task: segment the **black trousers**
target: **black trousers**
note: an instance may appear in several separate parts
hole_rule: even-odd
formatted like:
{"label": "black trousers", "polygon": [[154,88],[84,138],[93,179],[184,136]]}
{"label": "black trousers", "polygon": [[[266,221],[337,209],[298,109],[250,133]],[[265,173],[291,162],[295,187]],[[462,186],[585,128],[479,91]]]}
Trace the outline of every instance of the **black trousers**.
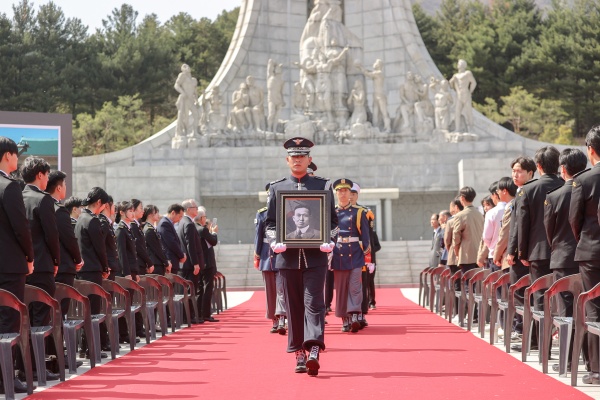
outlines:
{"label": "black trousers", "polygon": [[205,268],[199,273],[198,292],[198,301],[199,311],[201,318],[206,319],[210,318],[212,311],[212,297],[214,289],[214,277],[216,273],[216,268]]}
{"label": "black trousers", "polygon": [[[193,275],[193,269],[180,269],[177,274],[183,278],[192,282],[193,284],[193,293],[198,295],[199,288],[199,275]],[[197,303],[198,311],[200,314],[201,306],[201,301],[202,297],[198,296]],[[192,299],[190,299],[190,310],[194,310]],[[201,314],[195,316],[199,320],[204,319]]]}
{"label": "black trousers", "polygon": [[[550,260],[540,260],[538,261],[531,261],[529,270],[532,284],[536,280],[542,277],[553,273],[550,268]],[[533,293],[534,303],[534,310],[543,310],[543,300],[544,294],[546,290],[541,290]]]}
{"label": "black trousers", "polygon": [[369,309],[369,287],[368,283],[370,272],[369,274],[368,268],[366,271],[362,271],[361,275],[362,287],[362,296],[361,311],[363,314],[367,314]]}
{"label": "black trousers", "polygon": [[155,264],[154,267],[153,274],[161,275],[164,276],[166,271],[165,272],[165,267],[162,265]]}
{"label": "black trousers", "polygon": [[279,272],[283,279],[284,292],[288,322],[288,352],[293,352],[304,349],[309,351],[312,346],[318,346],[323,350],[325,349],[324,336],[325,303],[324,298],[324,288],[327,265],[320,265],[312,268],[292,269],[280,269]]}
{"label": "black trousers", "polygon": [[373,273],[368,274],[368,282],[369,292],[368,290],[369,298],[369,306],[374,306],[376,305],[375,292],[375,276],[377,271],[377,267],[376,266],[373,272]]}
{"label": "black trousers", "polygon": [[[58,273],[55,277],[55,282],[61,283],[69,286],[73,287],[76,274],[70,273]],[[70,304],[70,300],[64,298],[61,302],[61,314],[63,317],[68,314]]]}
{"label": "black trousers", "polygon": [[[582,281],[584,290],[587,291],[593,288],[596,284],[600,283],[600,260],[589,261],[579,262],[579,271],[582,277]],[[598,336],[587,334],[588,349],[588,353],[591,371],[597,374],[600,370],[599,363],[599,354],[598,354],[600,345]],[[586,308],[588,322],[595,322],[600,321],[600,298],[596,298],[587,303]]]}
{"label": "black trousers", "polygon": [[327,270],[326,274],[325,283],[325,300],[326,306],[330,308],[332,303],[333,298],[334,284],[334,275],[333,270]]}
{"label": "black trousers", "polygon": [[[26,278],[26,274],[16,274],[4,273],[0,275],[0,288],[14,294],[20,301],[24,302],[24,297]],[[8,307],[0,307],[0,333],[14,333],[19,331],[20,323],[19,312]]]}
{"label": "black trousers", "polygon": [[[525,267],[519,260],[516,260],[514,265],[510,266],[510,283],[511,285],[515,283],[522,277],[529,274],[529,268]],[[522,334],[523,324],[522,316],[516,313],[513,322],[513,330],[518,333]],[[515,305],[524,305],[524,295],[525,287],[516,291],[514,295],[515,301]]]}
{"label": "black trousers", "polygon": [[[26,283],[30,285],[35,286],[44,290],[51,296],[54,297],[56,288],[53,272],[36,272],[26,277]],[[32,327],[48,325],[50,321],[50,307],[44,304],[37,302],[35,302],[29,306],[30,321]]]}

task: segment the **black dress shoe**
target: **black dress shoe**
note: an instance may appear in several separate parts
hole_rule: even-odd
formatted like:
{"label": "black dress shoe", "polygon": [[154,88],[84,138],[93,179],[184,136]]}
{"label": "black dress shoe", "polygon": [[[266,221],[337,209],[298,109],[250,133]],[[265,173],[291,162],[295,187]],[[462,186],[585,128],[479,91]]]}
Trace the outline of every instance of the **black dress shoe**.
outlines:
{"label": "black dress shoe", "polygon": [[[22,382],[22,381],[15,377],[14,380],[14,392],[17,393],[27,393],[27,387],[26,383]],[[0,382],[0,394],[5,394],[5,391],[4,386],[2,382]],[[37,386],[33,385],[33,390],[35,390]]]}
{"label": "black dress shoe", "polygon": [[[46,381],[56,381],[60,379],[60,375],[58,373],[54,373],[48,370],[45,371],[46,375]],[[18,371],[17,375],[18,379],[24,382],[26,382],[26,375],[24,371]],[[38,381],[38,375],[37,371],[33,371],[33,380]]]}
{"label": "black dress shoe", "polygon": [[[87,352],[79,352],[79,358],[81,358],[90,359],[90,356],[89,351],[85,351]],[[107,353],[101,352],[100,354],[102,359],[108,358],[108,357]]]}
{"label": "black dress shoe", "polygon": [[103,351],[111,351],[111,346],[108,344],[107,344],[101,347],[102,352]]}
{"label": "black dress shoe", "polygon": [[[511,344],[511,350],[518,351],[516,352],[520,352],[522,351],[522,347],[521,343]],[[538,350],[538,345],[536,344],[532,344],[530,348],[530,350]]]}
{"label": "black dress shoe", "polygon": [[214,318],[211,316],[212,317],[204,318],[204,322],[219,322],[219,320]]}
{"label": "black dress shoe", "polygon": [[[69,364],[68,357],[65,356],[65,369],[67,369],[69,368]],[[83,363],[82,361],[77,361],[76,359],[76,368],[82,367]]]}

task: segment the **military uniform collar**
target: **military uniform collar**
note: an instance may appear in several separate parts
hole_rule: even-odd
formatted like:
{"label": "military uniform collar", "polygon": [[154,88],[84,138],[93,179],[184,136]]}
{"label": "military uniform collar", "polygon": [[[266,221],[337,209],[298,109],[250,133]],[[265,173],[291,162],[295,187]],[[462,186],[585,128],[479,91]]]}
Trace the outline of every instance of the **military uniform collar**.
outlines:
{"label": "military uniform collar", "polygon": [[92,216],[92,217],[96,217],[96,216],[92,211],[87,208],[84,208],[82,211],[82,213],[86,213]]}
{"label": "military uniform collar", "polygon": [[2,170],[0,170],[0,175],[5,177],[6,178],[10,179],[9,175],[4,171]]}
{"label": "military uniform collar", "polygon": [[46,192],[42,190],[37,186],[33,184],[28,183],[26,186],[35,191],[41,193],[47,194]]}
{"label": "military uniform collar", "polygon": [[304,183],[309,179],[309,175],[307,174],[300,178],[296,178],[296,177],[292,175],[290,176],[290,180],[295,183]]}
{"label": "military uniform collar", "polygon": [[349,209],[353,206],[352,205],[350,201],[346,206],[342,206],[338,204],[338,208],[344,210]]}

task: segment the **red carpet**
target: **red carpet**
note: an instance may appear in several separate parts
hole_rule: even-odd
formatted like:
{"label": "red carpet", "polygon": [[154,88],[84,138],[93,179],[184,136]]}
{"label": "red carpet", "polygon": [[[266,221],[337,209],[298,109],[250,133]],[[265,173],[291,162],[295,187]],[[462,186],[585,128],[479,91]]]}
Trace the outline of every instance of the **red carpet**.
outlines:
{"label": "red carpet", "polygon": [[277,399],[483,399],[578,399],[589,398],[580,392],[534,370],[470,334],[423,309],[403,297],[398,289],[379,289],[378,294],[378,309],[368,315],[370,326],[356,334],[340,332],[340,320],[330,315],[326,331],[327,351],[321,355],[321,370],[317,378],[294,373],[295,360],[293,355],[285,353],[287,337],[268,333],[271,324],[264,318],[264,292],[256,292],[251,300],[220,315],[221,322],[196,326],[179,331],[105,365],[100,366],[81,376],[30,397],[34,399]]}

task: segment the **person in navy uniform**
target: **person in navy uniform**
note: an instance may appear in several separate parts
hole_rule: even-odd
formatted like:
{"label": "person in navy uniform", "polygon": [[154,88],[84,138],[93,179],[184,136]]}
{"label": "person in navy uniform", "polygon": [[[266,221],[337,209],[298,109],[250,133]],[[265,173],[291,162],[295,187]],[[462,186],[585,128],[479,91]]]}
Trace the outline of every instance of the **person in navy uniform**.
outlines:
{"label": "person in navy uniform", "polygon": [[[334,247],[334,243],[323,243],[319,248],[296,248],[287,250],[285,244],[276,242],[275,236],[277,216],[276,208],[277,192],[284,190],[332,190],[329,179],[307,175],[307,169],[312,160],[310,150],[314,145],[309,139],[294,137],[283,144],[288,153],[286,160],[291,172],[290,176],[271,183],[267,208],[266,229],[273,251],[278,254],[276,258],[276,266],[283,279],[285,300],[287,305],[288,327],[288,344],[287,351],[295,353],[296,359],[295,371],[299,373],[306,372],[312,376],[316,376],[320,367],[319,358],[320,351],[325,349],[324,332],[325,303],[324,298],[324,284],[328,263],[328,255]],[[332,194],[330,204],[324,205],[330,209],[331,239],[337,235],[337,216]],[[305,351],[310,351],[307,360]]]}
{"label": "person in navy uniform", "polygon": [[333,185],[338,201],[336,209],[339,230],[331,264],[331,268],[334,272],[334,284],[336,295],[335,315],[343,320],[342,332],[351,332],[356,333],[361,327],[359,316],[362,312],[362,302],[363,298],[362,287],[362,268],[366,265],[364,256],[371,253],[367,216],[364,208],[352,205],[350,199],[350,191],[354,183],[348,179],[343,178],[335,181]]}
{"label": "person in navy uniform", "polygon": [[[254,265],[262,274],[265,287],[266,301],[266,317],[272,321],[272,326],[269,333],[278,333],[281,335],[286,335],[286,327],[285,322],[287,313],[286,311],[282,277],[275,265],[275,254],[269,244],[269,240],[266,235],[265,226],[267,211],[267,207],[263,207],[257,211],[255,223],[254,258]],[[270,184],[267,184],[265,190],[269,191]]]}

